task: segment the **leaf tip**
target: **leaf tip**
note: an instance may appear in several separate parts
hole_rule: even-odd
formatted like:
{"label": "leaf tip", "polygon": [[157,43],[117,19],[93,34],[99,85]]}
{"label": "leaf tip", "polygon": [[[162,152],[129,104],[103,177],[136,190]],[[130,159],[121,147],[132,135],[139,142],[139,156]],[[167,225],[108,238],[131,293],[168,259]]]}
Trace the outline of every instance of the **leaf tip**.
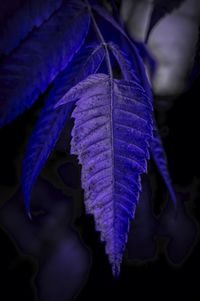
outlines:
{"label": "leaf tip", "polygon": [[117,261],[117,263],[115,262],[116,263],[112,263],[112,273],[113,277],[117,280],[119,278],[120,272],[120,265]]}
{"label": "leaf tip", "polygon": [[33,219],[30,211],[29,212],[28,210],[27,215],[30,221],[34,220]]}
{"label": "leaf tip", "polygon": [[29,203],[28,206],[25,202],[25,213],[29,220],[32,221],[33,220],[32,215],[31,213]]}

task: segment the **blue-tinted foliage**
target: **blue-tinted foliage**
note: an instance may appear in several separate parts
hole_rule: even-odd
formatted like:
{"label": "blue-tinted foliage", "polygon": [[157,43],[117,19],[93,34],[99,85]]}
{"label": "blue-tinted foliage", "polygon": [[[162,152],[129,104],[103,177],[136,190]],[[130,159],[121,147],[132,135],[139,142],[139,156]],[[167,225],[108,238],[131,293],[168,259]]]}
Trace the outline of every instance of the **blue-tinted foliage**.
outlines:
{"label": "blue-tinted foliage", "polygon": [[9,16],[4,24],[0,29],[0,54],[9,54],[12,50],[18,46],[21,40],[25,38],[34,27],[38,27],[54,13],[62,4],[63,0],[44,0],[40,1],[32,0],[24,0],[15,11],[15,13]]}
{"label": "blue-tinted foliage", "polygon": [[31,106],[41,93],[45,91],[48,86],[60,72],[65,68],[82,45],[88,32],[89,20],[89,16],[87,12],[79,1],[71,0],[64,4],[59,11],[42,26],[38,29],[34,31],[26,41],[4,61],[0,68],[0,100],[1,104],[0,111],[0,126],[10,122],[26,109]]}
{"label": "blue-tinted foliage", "polygon": [[155,125],[154,126],[154,133],[153,138],[151,144],[151,153],[155,163],[164,181],[169,193],[170,197],[176,207],[176,196],[174,190],[172,186],[170,177],[167,164],[167,159],[164,148],[163,147],[162,141],[160,137],[157,129]]}
{"label": "blue-tinted foliage", "polygon": [[[46,0],[41,3],[37,1],[28,0],[24,2],[21,10],[17,10],[10,20],[10,25],[6,25],[3,34],[7,34],[7,38],[0,38],[0,49],[2,53],[9,54],[0,65],[0,126],[7,124],[32,105],[47,88],[52,83],[51,87],[30,138],[27,146],[22,169],[22,182],[26,211],[29,213],[31,191],[34,183],[56,142],[70,114],[75,106],[72,116],[76,119],[72,132],[71,153],[76,154],[82,167],[82,186],[85,196],[85,204],[87,213],[94,215],[96,229],[101,232],[101,238],[106,244],[106,249],[113,271],[113,275],[118,275],[126,243],[129,225],[130,221],[134,216],[141,189],[140,175],[147,172],[147,164],[150,148],[153,157],[174,201],[175,197],[170,181],[166,160],[159,136],[153,136],[153,114],[152,93],[150,83],[147,77],[143,60],[147,60],[153,70],[153,62],[144,45],[136,43],[129,36],[118,21],[119,17],[114,5],[115,18],[104,9],[100,0],[82,0],[56,1]],[[28,11],[31,16],[22,17]],[[16,21],[17,27],[13,28]]]}
{"label": "blue-tinted foliage", "polygon": [[88,76],[88,75],[96,73],[104,57],[104,47],[97,45],[87,47],[79,54],[76,57],[66,69],[59,76],[56,80],[46,100],[44,107],[41,112],[31,135],[24,158],[22,172],[22,178],[23,190],[27,211],[29,211],[29,205],[31,190],[34,183],[57,140],[64,125],[73,107],[73,103],[67,106],[59,108],[55,111],[54,105],[70,88]]}
{"label": "blue-tinted foliage", "polygon": [[141,187],[140,174],[147,171],[148,148],[152,133],[151,120],[151,108],[144,90],[137,82],[121,80],[114,80],[110,76],[103,74],[92,75],[69,91],[61,101],[60,105],[78,100],[72,115],[75,119],[75,124],[72,132],[71,153],[78,155],[79,162],[82,166],[82,185],[85,195],[86,212],[94,215],[95,221],[96,229],[101,232],[101,240],[106,242],[106,249],[113,271],[113,275],[118,275],[126,242],[130,219],[134,217]]}

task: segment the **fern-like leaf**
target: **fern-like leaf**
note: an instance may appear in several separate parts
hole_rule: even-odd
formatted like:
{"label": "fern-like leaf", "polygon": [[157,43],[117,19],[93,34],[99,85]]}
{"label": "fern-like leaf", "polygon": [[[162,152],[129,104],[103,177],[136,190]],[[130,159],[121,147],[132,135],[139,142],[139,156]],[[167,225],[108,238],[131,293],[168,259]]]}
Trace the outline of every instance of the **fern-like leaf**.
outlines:
{"label": "fern-like leaf", "polygon": [[[156,122],[154,119],[154,134],[151,145],[151,153],[154,161],[157,167],[159,172],[163,179],[169,192],[171,198],[175,206],[176,202],[176,196],[172,185],[171,182],[170,176],[167,165],[167,159],[160,137],[156,128]],[[109,48],[112,52],[119,64],[124,79],[129,80],[134,80],[134,82],[136,82],[140,84],[137,79],[136,75],[133,69],[133,67],[126,54],[122,51],[120,49],[117,45],[111,42],[107,44]],[[150,92],[150,87],[149,90]],[[151,101],[150,104],[151,106]]]}
{"label": "fern-like leaf", "polygon": [[[167,165],[167,160],[160,136],[159,135],[156,126],[156,122],[154,119],[154,134],[151,145],[151,154],[160,174],[162,177],[169,192],[170,197],[176,207],[176,196],[172,185],[170,176]],[[117,61],[121,69],[122,74],[125,80],[133,80],[139,84],[143,85],[148,96],[150,106],[152,105],[151,102],[152,97],[151,94],[151,89],[149,83],[143,70],[140,74],[142,77],[140,82],[133,68],[133,65],[124,51],[121,51],[119,47],[115,44],[109,41],[108,46],[110,50],[111,50]],[[152,76],[155,69],[153,67],[152,72]],[[150,124],[153,125],[151,122],[150,120]]]}
{"label": "fern-like leaf", "polygon": [[45,91],[47,87],[62,70],[66,67],[73,57],[76,52],[78,52],[84,41],[88,31],[90,19],[88,13],[80,1],[72,0],[66,2],[55,15],[51,18],[39,29],[34,31],[26,41],[4,61],[0,68],[0,100],[1,104],[0,111],[0,126],[1,126],[11,121],[15,118],[27,108],[31,106],[41,93]]}
{"label": "fern-like leaf", "polygon": [[[170,176],[167,165],[167,160],[160,136],[159,137],[158,131],[156,127],[156,122],[154,119],[154,134],[151,145],[151,153],[154,161],[157,167],[159,172],[162,177],[169,192],[170,197],[174,204],[175,206],[176,204],[176,196],[172,185],[171,182]],[[138,82],[136,75],[133,69],[133,67],[126,54],[122,51],[120,49],[118,46],[111,42],[109,43],[108,44],[109,48],[112,52],[119,64],[124,79],[129,80],[133,80],[137,82]],[[151,106],[151,101],[150,104]]]}
{"label": "fern-like leaf", "polygon": [[90,46],[81,51],[66,69],[63,73],[58,76],[46,100],[44,108],[42,110],[34,128],[28,144],[23,163],[22,174],[22,183],[23,191],[26,207],[26,211],[30,212],[30,196],[32,187],[57,140],[66,121],[74,105],[73,102],[64,107],[59,108],[55,111],[54,105],[63,95],[67,93],[69,89],[81,81],[85,79],[88,75],[96,73],[100,66],[105,54],[104,48],[101,46]]}
{"label": "fern-like leaf", "polygon": [[55,0],[57,1],[51,0],[27,0],[22,2],[22,3],[7,19],[5,23],[4,21],[4,26],[1,27],[0,32],[0,54],[9,54],[12,50],[18,46],[21,41],[29,34],[34,27],[38,27],[46,20],[51,16],[53,12],[57,10],[62,4],[63,0]]}
{"label": "fern-like leaf", "polygon": [[84,190],[86,210],[88,214],[93,214],[95,219],[96,229],[101,232],[101,240],[106,242],[106,249],[113,271],[113,275],[118,275],[126,242],[130,219],[134,217],[136,207],[141,189],[140,174],[146,172],[147,168],[148,148],[152,133],[151,120],[151,107],[143,89],[139,84],[132,81],[118,80],[112,79],[112,77],[104,74],[90,75],[86,80],[71,89],[56,106],[59,106],[77,100],[76,105],[72,115],[75,119],[74,127],[72,131],[71,154],[77,154],[82,167],[82,186]]}

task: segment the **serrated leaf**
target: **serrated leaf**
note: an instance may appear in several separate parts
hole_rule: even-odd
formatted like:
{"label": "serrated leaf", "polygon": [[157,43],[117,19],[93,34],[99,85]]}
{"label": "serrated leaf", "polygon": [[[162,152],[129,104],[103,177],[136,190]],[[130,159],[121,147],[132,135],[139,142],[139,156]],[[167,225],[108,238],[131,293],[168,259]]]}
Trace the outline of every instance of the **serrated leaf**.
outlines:
{"label": "serrated leaf", "polygon": [[31,31],[35,27],[39,27],[46,20],[61,6],[63,0],[27,0],[22,2],[20,6],[8,17],[4,24],[0,29],[0,54],[9,54],[13,49],[17,47],[20,43]]}
{"label": "serrated leaf", "polygon": [[32,33],[29,39],[24,42],[21,47],[12,53],[4,62],[0,67],[0,100],[1,104],[0,111],[0,126],[7,124],[32,105],[39,95],[45,91],[47,87],[55,78],[68,64],[81,47],[85,39],[88,32],[89,24],[90,19],[88,13],[82,5],[80,1],[72,0],[64,4],[59,11],[40,28]]}
{"label": "serrated leaf", "polygon": [[71,89],[57,105],[63,105],[76,100],[76,107],[71,115],[75,118],[74,127],[72,131],[71,149],[71,153],[78,155],[78,159],[82,166],[82,186],[84,190],[85,202],[86,210],[88,214],[94,214],[96,229],[101,232],[101,240],[106,242],[106,249],[113,271],[113,275],[118,275],[126,242],[130,219],[134,217],[136,207],[141,189],[140,174],[146,172],[147,168],[148,148],[152,133],[151,122],[151,107],[143,88],[138,84],[132,81],[116,80],[105,74],[90,75],[86,80]]}
{"label": "serrated leaf", "polygon": [[62,74],[59,75],[54,84],[46,100],[44,108],[41,112],[34,128],[27,147],[23,162],[22,175],[22,185],[26,208],[26,212],[30,212],[30,196],[33,185],[43,166],[55,144],[68,117],[74,105],[73,102],[56,110],[54,109],[54,105],[68,90],[91,74],[96,73],[100,66],[105,54],[104,48],[100,45],[96,45],[94,46],[86,47],[74,59]]}

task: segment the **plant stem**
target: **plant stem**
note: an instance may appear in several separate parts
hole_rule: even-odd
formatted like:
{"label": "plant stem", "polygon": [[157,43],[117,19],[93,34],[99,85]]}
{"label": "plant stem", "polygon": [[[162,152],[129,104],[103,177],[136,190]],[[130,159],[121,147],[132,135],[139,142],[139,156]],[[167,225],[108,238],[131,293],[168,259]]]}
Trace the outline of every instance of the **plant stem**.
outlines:
{"label": "plant stem", "polygon": [[88,0],[85,0],[85,2],[88,8],[88,10],[90,14],[95,30],[100,41],[104,47],[105,48],[106,56],[106,60],[108,71],[109,74],[112,79],[113,77],[113,73],[111,63],[108,47],[106,42],[104,38],[96,21],[94,15],[92,11],[92,9]]}

